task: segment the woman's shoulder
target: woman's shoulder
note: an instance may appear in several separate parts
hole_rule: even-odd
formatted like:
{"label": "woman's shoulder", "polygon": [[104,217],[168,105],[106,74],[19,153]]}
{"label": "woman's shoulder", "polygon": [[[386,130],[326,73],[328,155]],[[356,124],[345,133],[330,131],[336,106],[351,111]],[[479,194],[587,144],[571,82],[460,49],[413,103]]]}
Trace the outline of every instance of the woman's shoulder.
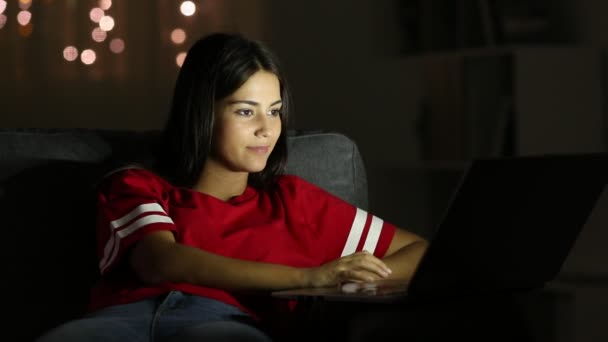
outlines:
{"label": "woman's shoulder", "polygon": [[139,164],[129,164],[112,169],[103,176],[100,182],[100,186],[113,188],[118,187],[137,187],[154,188],[162,192],[174,188],[170,183],[154,171]]}
{"label": "woman's shoulder", "polygon": [[278,181],[279,186],[298,186],[302,185],[307,186],[312,184],[307,181],[303,178],[299,176],[295,175],[288,174],[284,174],[284,175],[279,176]]}
{"label": "woman's shoulder", "polygon": [[295,175],[283,175],[279,177],[278,182],[277,182],[280,189],[296,192],[323,191],[320,187],[299,176]]}
{"label": "woman's shoulder", "polygon": [[328,203],[328,201],[334,203],[339,202],[343,202],[347,203],[343,199],[324,187],[323,187],[304,178],[296,175],[284,175],[279,178],[278,184],[281,190],[284,194],[296,199],[306,202],[315,202],[313,203],[307,203],[310,205]]}

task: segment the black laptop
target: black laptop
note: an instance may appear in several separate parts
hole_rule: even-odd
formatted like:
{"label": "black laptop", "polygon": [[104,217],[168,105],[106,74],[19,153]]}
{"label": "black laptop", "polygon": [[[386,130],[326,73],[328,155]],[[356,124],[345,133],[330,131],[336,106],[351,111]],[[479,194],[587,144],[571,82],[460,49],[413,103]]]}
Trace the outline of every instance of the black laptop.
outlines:
{"label": "black laptop", "polygon": [[592,153],[572,155],[549,155],[472,160],[455,192],[426,252],[409,283],[395,282],[360,283],[347,291],[337,288],[297,289],[273,292],[274,297],[289,299],[321,298],[332,300],[375,302],[398,301],[418,297],[456,296],[503,292],[524,291],[543,288],[545,284],[555,278],[597,202],[608,180],[608,153]]}

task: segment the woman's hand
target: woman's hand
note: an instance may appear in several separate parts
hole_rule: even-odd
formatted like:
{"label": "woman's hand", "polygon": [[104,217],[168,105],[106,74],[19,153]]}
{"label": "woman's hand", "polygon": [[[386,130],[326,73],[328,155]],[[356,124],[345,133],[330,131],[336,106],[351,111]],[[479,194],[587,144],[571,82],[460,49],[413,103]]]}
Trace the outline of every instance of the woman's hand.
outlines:
{"label": "woman's hand", "polygon": [[307,279],[308,285],[312,287],[327,287],[339,285],[346,282],[374,281],[388,277],[392,271],[387,267],[383,261],[366,251],[362,251],[343,257],[308,270]]}

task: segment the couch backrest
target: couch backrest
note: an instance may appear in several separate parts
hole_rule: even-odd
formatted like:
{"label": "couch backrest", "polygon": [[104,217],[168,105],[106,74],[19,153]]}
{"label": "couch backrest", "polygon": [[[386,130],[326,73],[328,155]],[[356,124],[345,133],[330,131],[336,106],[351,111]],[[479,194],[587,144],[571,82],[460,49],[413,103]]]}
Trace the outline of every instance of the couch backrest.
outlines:
{"label": "couch backrest", "polygon": [[[94,237],[95,209],[95,183],[112,165],[144,159],[159,135],[158,131],[142,132],[75,129],[0,129],[0,205],[1,227],[4,233],[2,258],[5,262],[3,273],[6,291],[5,309],[13,316],[25,318],[28,323],[26,329],[9,332],[14,341],[29,341],[44,331],[66,320],[76,317],[85,311],[89,288],[98,276]],[[298,175],[363,209],[367,209],[367,186],[365,169],[356,144],[344,135],[335,133],[289,131],[289,146],[288,173]]]}

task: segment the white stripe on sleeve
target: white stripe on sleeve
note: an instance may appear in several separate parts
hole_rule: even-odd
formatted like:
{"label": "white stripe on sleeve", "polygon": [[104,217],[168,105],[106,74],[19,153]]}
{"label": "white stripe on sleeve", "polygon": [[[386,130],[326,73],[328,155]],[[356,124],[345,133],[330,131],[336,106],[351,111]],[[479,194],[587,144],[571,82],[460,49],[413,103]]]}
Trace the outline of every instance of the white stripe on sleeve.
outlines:
{"label": "white stripe on sleeve", "polygon": [[348,237],[342,252],[341,256],[345,256],[351,254],[355,252],[360,240],[361,236],[363,232],[367,217],[367,212],[359,208],[357,209]]}
{"label": "white stripe on sleeve", "polygon": [[116,232],[116,234],[119,240],[129,235],[138,230],[142,227],[154,223],[174,223],[170,217],[162,215],[149,215],[140,218],[125,228]]}
{"label": "white stripe on sleeve", "polygon": [[[120,247],[120,240],[138,230],[141,228],[154,223],[174,223],[169,216],[159,215],[149,215],[140,218],[123,229],[116,231],[116,233],[111,236],[104,250],[104,257],[99,263],[99,267],[102,272],[112,263],[118,254],[118,251]],[[110,257],[110,252],[112,253]]]}
{"label": "white stripe on sleeve", "polygon": [[139,215],[144,213],[155,212],[161,212],[167,214],[163,209],[158,203],[154,202],[155,203],[148,203],[142,204],[138,206],[122,217],[117,219],[110,222],[110,236],[104,247],[104,252],[102,260],[100,262],[100,266],[106,263],[115,245],[115,241],[114,232],[121,227]]}
{"label": "white stripe on sleeve", "polygon": [[116,237],[114,241],[115,248],[113,248],[112,253],[108,260],[104,264],[104,259],[100,263],[100,267],[102,274],[108,266],[112,264],[116,257],[117,257],[120,246],[120,241],[124,238],[136,231],[148,225],[155,223],[174,223],[170,217],[162,215],[149,215],[140,218],[125,228],[116,232]]}
{"label": "white stripe on sleeve", "polygon": [[146,203],[138,206],[122,217],[113,221],[110,223],[112,228],[116,229],[122,226],[141,214],[148,212],[161,212],[167,214],[161,206],[157,203]]}
{"label": "white stripe on sleeve", "polygon": [[372,220],[370,226],[363,248],[363,250],[367,250],[369,252],[373,254],[376,248],[382,230],[383,224],[383,220],[375,216],[372,216]]}

